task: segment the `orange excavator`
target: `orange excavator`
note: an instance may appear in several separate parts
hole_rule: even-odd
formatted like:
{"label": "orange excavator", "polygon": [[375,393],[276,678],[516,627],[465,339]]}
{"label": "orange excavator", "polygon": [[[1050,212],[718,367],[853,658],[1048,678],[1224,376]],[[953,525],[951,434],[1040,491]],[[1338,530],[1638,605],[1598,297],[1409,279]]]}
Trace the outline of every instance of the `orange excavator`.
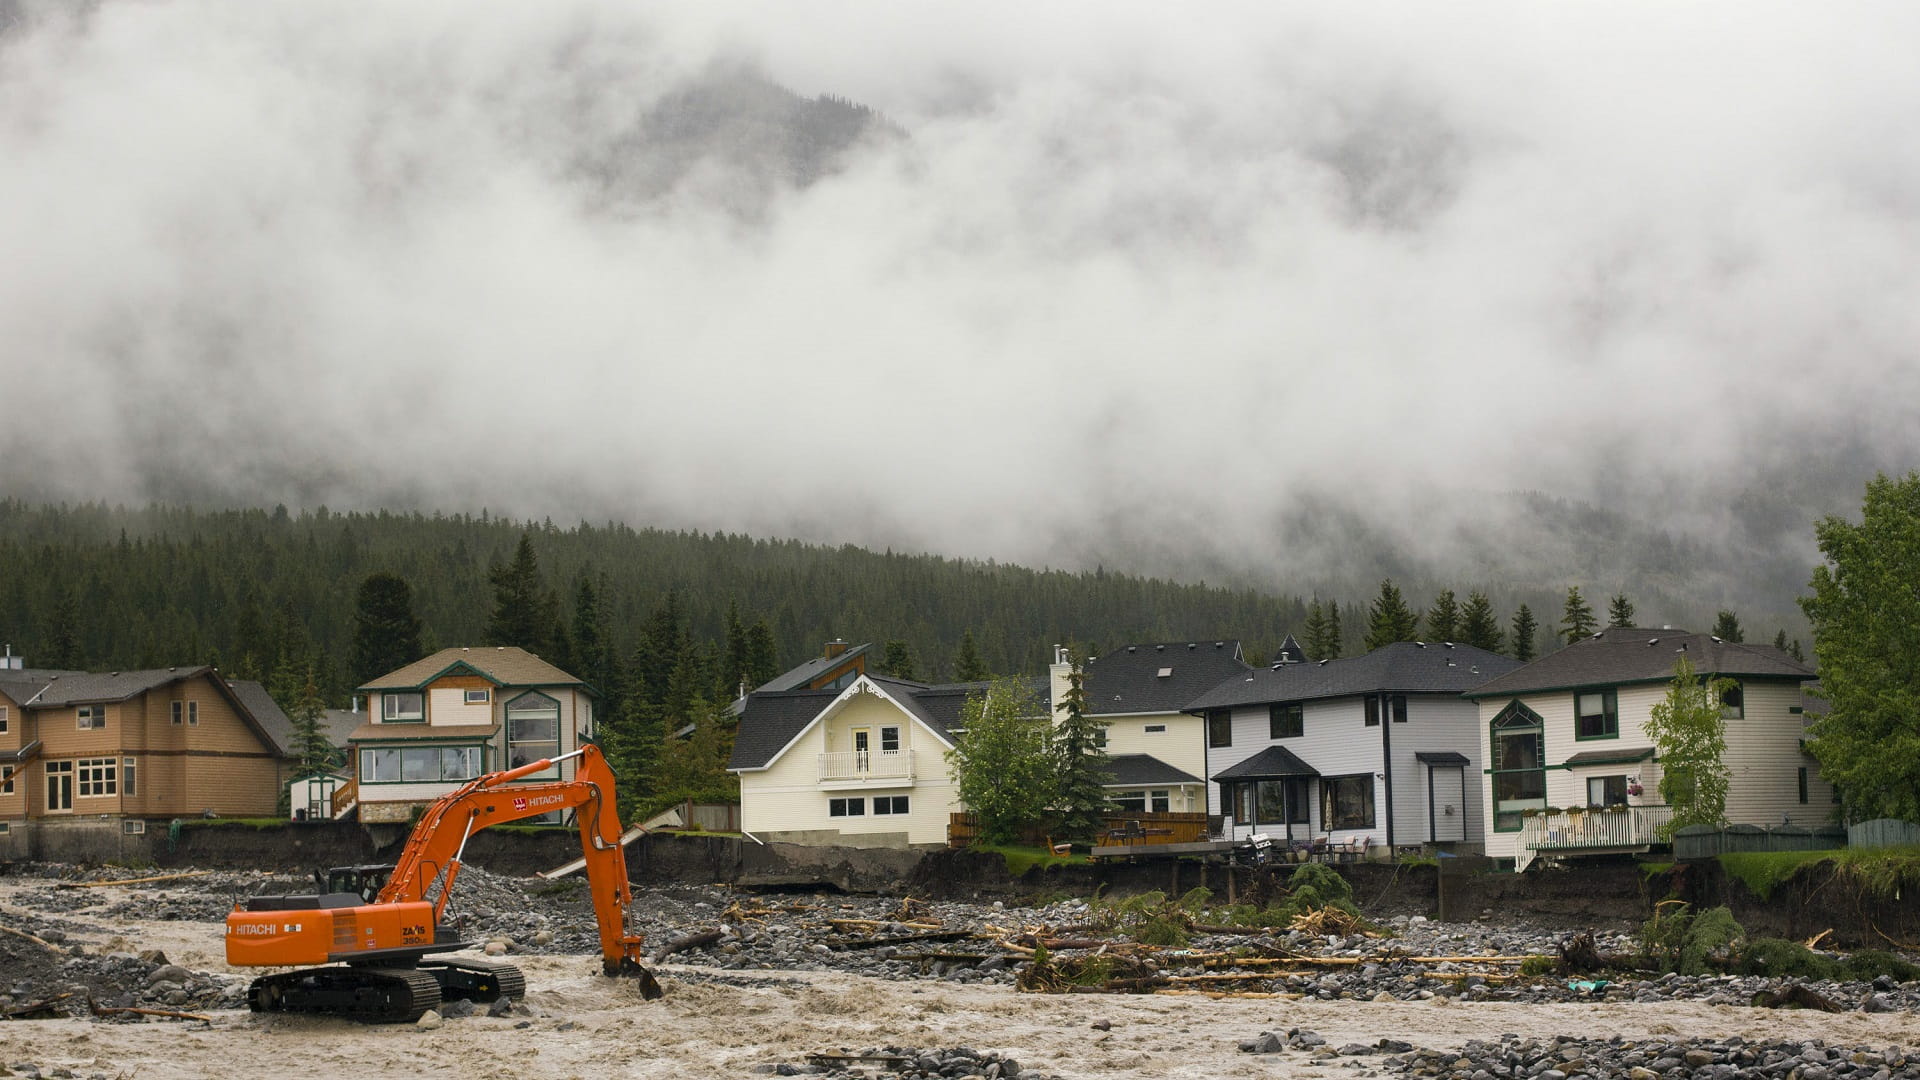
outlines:
{"label": "orange excavator", "polygon": [[[636,977],[647,1000],[662,996],[657,981],[641,964],[643,938],[625,929],[632,895],[620,838],[613,774],[598,748],[589,743],[573,753],[482,776],[437,799],[425,810],[394,866],[340,868],[330,872],[320,893],[258,896],[237,904],[226,920],[227,963],[237,966],[319,965],[255,978],[249,989],[249,1004],[255,1012],[329,1013],[371,1022],[411,1022],[450,998],[487,1002],[524,995],[522,972],[511,964],[462,958],[426,959],[428,955],[472,948],[443,919],[469,836],[482,829],[560,810],[575,809],[606,975]],[[576,756],[579,760],[573,780],[511,784]]]}

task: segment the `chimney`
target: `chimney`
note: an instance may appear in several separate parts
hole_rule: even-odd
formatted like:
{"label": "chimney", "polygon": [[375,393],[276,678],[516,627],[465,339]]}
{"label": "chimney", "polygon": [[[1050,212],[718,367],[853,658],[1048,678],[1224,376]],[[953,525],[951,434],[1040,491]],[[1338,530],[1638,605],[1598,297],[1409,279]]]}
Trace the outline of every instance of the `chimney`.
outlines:
{"label": "chimney", "polygon": [[825,659],[833,659],[848,651],[849,645],[845,640],[837,638],[825,644],[824,655]]}
{"label": "chimney", "polygon": [[11,652],[11,646],[9,642],[5,647],[5,654],[0,659],[0,670],[24,670],[24,657],[16,656]]}

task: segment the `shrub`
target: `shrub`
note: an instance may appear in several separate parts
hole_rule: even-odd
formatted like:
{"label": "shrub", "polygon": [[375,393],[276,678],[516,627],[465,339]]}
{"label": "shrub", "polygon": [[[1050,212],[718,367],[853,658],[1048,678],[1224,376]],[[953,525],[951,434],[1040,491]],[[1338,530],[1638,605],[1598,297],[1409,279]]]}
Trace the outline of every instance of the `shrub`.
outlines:
{"label": "shrub", "polygon": [[1738,972],[1744,974],[1813,979],[1832,978],[1834,966],[1832,960],[1813,952],[1797,942],[1774,938],[1760,938],[1749,941],[1736,968]]}
{"label": "shrub", "polygon": [[1695,914],[1685,902],[1670,900],[1656,904],[1654,915],[1643,925],[1640,936],[1645,959],[1653,968],[1685,974],[1705,974],[1716,960],[1724,967],[1736,953],[1745,932],[1725,906]]}

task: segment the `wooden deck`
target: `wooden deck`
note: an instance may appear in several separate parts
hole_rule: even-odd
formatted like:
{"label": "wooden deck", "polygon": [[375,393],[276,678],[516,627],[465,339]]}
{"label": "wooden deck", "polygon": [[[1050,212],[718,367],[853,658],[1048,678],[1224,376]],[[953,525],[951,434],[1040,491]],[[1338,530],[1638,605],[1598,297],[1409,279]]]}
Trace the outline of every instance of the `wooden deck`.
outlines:
{"label": "wooden deck", "polygon": [[1161,858],[1228,853],[1239,845],[1232,841],[1222,840],[1200,840],[1202,841],[1113,843],[1094,845],[1090,854],[1092,859],[1115,858],[1139,859],[1144,858]]}

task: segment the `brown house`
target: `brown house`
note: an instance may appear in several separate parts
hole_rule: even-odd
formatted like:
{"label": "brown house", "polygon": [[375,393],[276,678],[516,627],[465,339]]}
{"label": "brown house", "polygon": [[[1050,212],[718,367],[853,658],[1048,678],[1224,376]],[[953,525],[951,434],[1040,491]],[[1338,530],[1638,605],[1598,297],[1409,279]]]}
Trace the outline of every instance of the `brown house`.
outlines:
{"label": "brown house", "polygon": [[199,816],[209,811],[221,816],[267,816],[276,813],[281,786],[290,770],[290,722],[255,683],[228,683],[215,669],[206,666],[103,673],[0,670],[0,831],[10,831],[26,823],[106,817],[137,819]]}

